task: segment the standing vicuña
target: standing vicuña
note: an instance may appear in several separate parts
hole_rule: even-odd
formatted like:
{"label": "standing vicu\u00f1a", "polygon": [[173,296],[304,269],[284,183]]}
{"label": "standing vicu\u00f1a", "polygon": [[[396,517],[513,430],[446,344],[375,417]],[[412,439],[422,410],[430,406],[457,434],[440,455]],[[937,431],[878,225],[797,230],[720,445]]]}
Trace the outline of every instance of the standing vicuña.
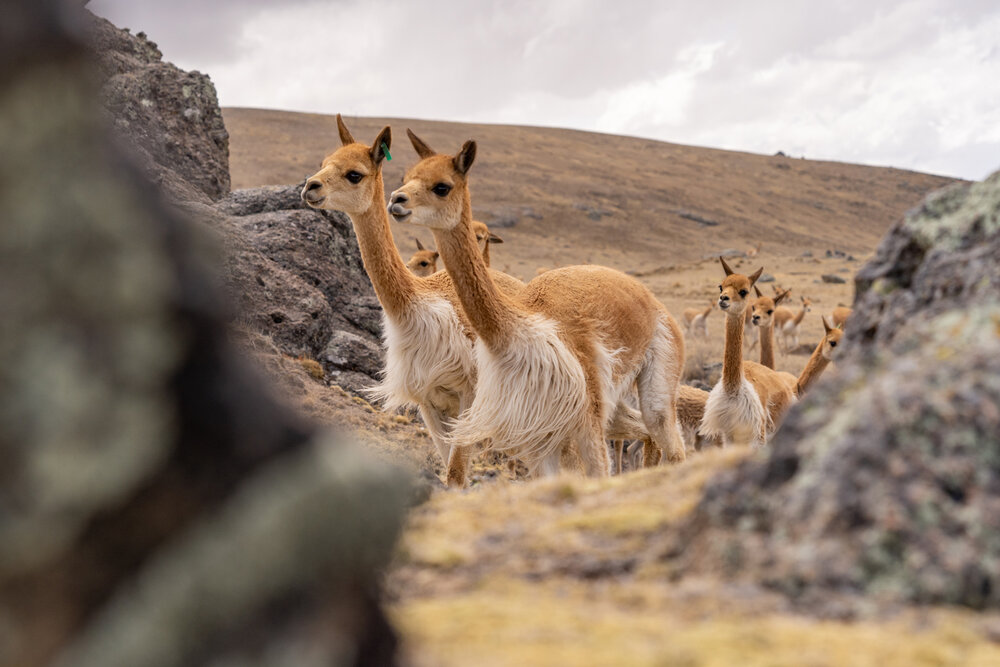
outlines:
{"label": "standing vicu\u00f1a", "polygon": [[799,327],[806,314],[811,310],[811,300],[800,296],[801,304],[800,310],[796,313],[787,307],[781,306],[776,309],[773,316],[775,333],[780,336],[782,344],[782,351],[786,353],[799,346]]}
{"label": "standing vicu\u00f1a", "polygon": [[670,462],[684,460],[684,449],[676,429],[675,400],[683,363],[683,339],[677,323],[646,287],[622,273],[600,266],[576,266],[552,270],[532,280],[521,293],[512,297],[499,292],[478,251],[472,229],[468,174],[476,154],[476,143],[468,140],[456,156],[439,155],[411,132],[407,132],[421,160],[406,173],[404,185],[392,194],[390,211],[396,219],[430,227],[447,271],[452,277],[463,308],[476,332],[477,391],[471,407],[461,415],[450,435],[453,443],[464,445],[483,440],[522,459],[533,473],[552,474],[559,470],[561,450],[575,440],[588,475],[608,475],[609,463],[605,429],[626,392],[637,386],[642,420],[655,441],[664,445]]}
{"label": "standing vicu\u00f1a", "polygon": [[797,378],[787,373],[780,373],[754,362],[742,360],[742,341],[744,329],[744,316],[750,292],[762,272],[763,267],[749,277],[733,272],[724,259],[720,258],[726,277],[720,286],[719,306],[726,316],[725,347],[722,377],[710,393],[705,406],[705,411],[699,433],[704,436],[721,438],[724,444],[736,443],[762,447],[768,436],[776,427],[785,410],[795,399],[794,388]]}
{"label": "standing vicu\u00f1a", "polygon": [[692,338],[697,337],[704,339],[708,339],[707,324],[707,318],[715,306],[714,300],[705,309],[691,308],[685,309],[682,313],[682,318],[686,328],[688,336]]}

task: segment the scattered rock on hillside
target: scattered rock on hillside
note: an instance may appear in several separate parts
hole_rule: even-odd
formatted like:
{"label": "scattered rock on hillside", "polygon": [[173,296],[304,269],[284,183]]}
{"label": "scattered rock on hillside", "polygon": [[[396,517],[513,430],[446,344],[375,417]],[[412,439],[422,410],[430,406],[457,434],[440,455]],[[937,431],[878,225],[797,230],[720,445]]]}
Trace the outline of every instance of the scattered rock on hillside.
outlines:
{"label": "scattered rock on hillside", "polygon": [[[265,664],[394,665],[395,635],[377,602],[378,570],[384,566],[401,522],[410,484],[400,471],[375,462],[334,436],[317,434],[270,398],[262,380],[232,347],[195,226],[161,205],[156,191],[116,153],[102,128],[86,50],[61,31],[81,18],[75,4],[19,0],[5,5],[5,20],[15,21],[0,50],[0,173],[0,202],[6,217],[0,228],[0,432],[0,664],[88,667]],[[37,174],[74,187],[54,188],[39,198]]]}
{"label": "scattered rock on hillside", "polygon": [[674,542],[667,556],[681,573],[711,567],[784,591],[807,608],[824,611],[832,593],[866,594],[907,601],[959,604],[977,608],[1000,607],[1000,272],[995,271],[995,258],[1000,255],[1000,171],[981,183],[951,187],[933,194],[889,231],[872,259],[856,277],[857,298],[846,330],[836,376],[824,378],[789,414],[773,440],[767,460],[749,462],[711,482],[686,534]]}
{"label": "scattered rock on hillside", "polygon": [[824,283],[837,284],[842,284],[846,283],[846,279],[840,276],[833,274],[822,274],[821,278]]}
{"label": "scattered rock on hillside", "polygon": [[758,278],[757,283],[770,283],[775,282],[776,278],[772,275],[767,273],[764,273]]}

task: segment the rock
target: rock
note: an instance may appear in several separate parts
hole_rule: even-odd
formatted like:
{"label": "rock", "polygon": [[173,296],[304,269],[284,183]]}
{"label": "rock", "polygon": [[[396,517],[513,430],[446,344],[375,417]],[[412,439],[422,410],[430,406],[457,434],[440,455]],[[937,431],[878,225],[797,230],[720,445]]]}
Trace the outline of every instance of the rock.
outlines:
{"label": "rock", "polygon": [[98,55],[100,68],[105,79],[101,94],[104,106],[126,144],[139,152],[148,170],[159,180],[176,183],[177,179],[193,187],[211,199],[218,199],[230,190],[228,133],[224,125],[214,86],[208,76],[197,72],[185,72],[162,60],[162,55],[154,43],[141,36],[119,30],[106,20],[91,16],[90,37]]}
{"label": "rock", "polygon": [[[265,187],[229,192],[228,139],[211,81],[205,75],[185,72],[162,60],[162,53],[146,37],[121,31],[102,19],[91,17],[91,35],[105,80],[101,93],[104,106],[123,142],[138,148],[143,166],[185,216],[202,221],[224,251],[218,279],[228,290],[228,316],[244,327],[271,337],[284,354],[320,359],[333,337],[341,333],[359,336],[376,346],[381,336],[381,310],[363,266],[350,220],[342,213],[311,210],[299,198],[302,184]],[[367,374],[368,380],[355,379],[345,385],[355,388],[370,385],[379,374],[367,358],[350,362],[343,370],[326,364],[326,371],[348,370]]]}
{"label": "rock", "polygon": [[[164,207],[160,194],[120,155],[104,129],[87,50],[65,31],[82,21],[79,4],[17,1],[6,4],[0,60],[0,173],[0,202],[6,217],[0,231],[0,435],[0,591],[0,664],[81,666],[259,664],[307,656],[311,664],[395,664],[396,637],[377,601],[379,580],[412,493],[405,474],[371,459],[338,436],[316,432],[271,398],[264,383],[232,345],[224,318],[224,300],[205,260],[204,234],[175,207]],[[56,187],[38,197],[38,174],[73,187]]]}
{"label": "rock", "polygon": [[824,283],[839,284],[847,283],[845,279],[835,274],[822,274],[821,278]]}
{"label": "rock", "polygon": [[758,278],[757,283],[768,283],[775,282],[775,278],[772,274],[764,273]]}
{"label": "rock", "polygon": [[805,258],[812,258],[814,254],[810,251],[804,251],[800,256],[800,257]]}
{"label": "rock", "polygon": [[384,365],[384,354],[380,346],[363,337],[352,334],[345,331],[336,331],[328,342],[321,356],[323,363],[332,366],[335,370],[344,371],[353,371],[363,373],[369,377],[376,377]]}
{"label": "rock", "polygon": [[729,248],[721,251],[708,254],[703,256],[702,259],[713,259],[717,260],[720,256],[727,259],[732,258],[745,258],[747,254],[743,251]]}
{"label": "rock", "polygon": [[857,299],[842,342],[837,375],[824,378],[791,410],[771,443],[768,459],[749,462],[711,482],[687,529],[666,554],[680,573],[716,567],[782,591],[806,608],[821,612],[832,595],[865,595],[893,601],[958,604],[976,608],[1000,608],[1000,387],[1000,272],[995,271],[995,258],[1000,255],[1000,171],[981,183],[957,185],[932,194],[888,232],[872,260],[857,274]]}

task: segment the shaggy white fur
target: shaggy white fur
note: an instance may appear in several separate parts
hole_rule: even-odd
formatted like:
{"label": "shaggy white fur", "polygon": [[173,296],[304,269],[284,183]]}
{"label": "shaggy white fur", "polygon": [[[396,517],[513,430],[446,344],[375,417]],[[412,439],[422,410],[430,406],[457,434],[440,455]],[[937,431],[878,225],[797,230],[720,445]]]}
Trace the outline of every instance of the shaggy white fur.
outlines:
{"label": "shaggy white fur", "polygon": [[549,475],[558,472],[560,451],[565,443],[590,437],[587,419],[587,401],[585,376],[580,363],[557,335],[557,324],[538,313],[525,317],[516,329],[514,339],[502,354],[494,354],[480,341],[474,345],[479,373],[477,390],[471,405],[454,424],[448,438],[455,446],[466,446],[489,439],[493,448],[510,453],[522,460],[533,474]]}
{"label": "shaggy white fur", "polygon": [[636,379],[640,408],[645,425],[653,440],[663,448],[668,455],[672,452],[677,456],[684,457],[684,447],[683,440],[675,428],[676,422],[668,425],[669,417],[675,404],[677,388],[676,379],[680,377],[680,366],[683,362],[679,357],[672,331],[666,324],[665,317],[661,316],[646,354],[645,362]]}
{"label": "shaggy white fur", "polygon": [[753,447],[761,447],[765,444],[761,435],[768,423],[767,414],[753,386],[747,379],[743,378],[736,397],[727,395],[724,389],[722,379],[717,383],[710,393],[706,403],[704,415],[698,433],[708,437],[721,437],[724,445],[743,444]]}
{"label": "shaggy white fur", "polygon": [[418,405],[430,435],[446,463],[451,445],[445,441],[448,423],[458,415],[463,404],[468,404],[475,389],[476,369],[472,342],[463,332],[459,318],[450,302],[440,297],[426,297],[410,307],[411,316],[400,321],[383,316],[383,324],[386,359],[381,383],[367,390],[368,395],[377,400],[388,410],[411,405]]}

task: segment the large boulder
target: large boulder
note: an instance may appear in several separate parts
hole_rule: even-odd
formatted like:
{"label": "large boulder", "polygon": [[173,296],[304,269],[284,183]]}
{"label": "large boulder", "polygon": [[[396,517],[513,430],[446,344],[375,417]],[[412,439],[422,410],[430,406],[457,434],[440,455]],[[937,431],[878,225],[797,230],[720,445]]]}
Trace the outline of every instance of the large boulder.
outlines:
{"label": "large boulder", "polygon": [[886,597],[893,600],[960,604],[976,608],[1000,606],[1000,275],[995,266],[1000,252],[1000,171],[981,183],[954,186],[933,194],[888,232],[874,258],[856,276],[857,296],[844,338],[836,376],[826,378],[789,413],[764,460],[755,460],[711,482],[686,532],[673,543],[667,554],[681,573],[706,568],[722,569],[735,577],[747,577],[785,592],[803,604],[824,610],[836,592]]}
{"label": "large boulder", "polygon": [[229,316],[241,327],[269,336],[284,354],[312,358],[322,363],[327,380],[357,393],[375,382],[383,362],[379,341],[381,330],[381,309],[365,271],[350,221],[343,213],[311,210],[300,201],[301,184],[229,191],[228,140],[213,84],[205,74],[184,71],[162,60],[162,54],[144,34],[133,35],[93,16],[89,33],[104,77],[100,99],[116,131],[172,203],[186,215],[206,224],[223,250],[219,277],[228,289]]}
{"label": "large boulder", "polygon": [[80,17],[71,3],[8,2],[0,35],[0,200],[5,222],[0,227],[0,489],[0,664],[25,666],[285,664],[394,665],[396,638],[378,604],[378,580],[401,523],[410,483],[401,471],[371,459],[338,436],[315,431],[270,397],[260,376],[248,368],[230,342],[223,299],[206,264],[198,226],[162,204],[154,188],[118,153],[103,126],[87,50],[62,31]]}
{"label": "large boulder", "polygon": [[184,183],[211,199],[217,199],[230,191],[228,132],[224,125],[214,86],[208,76],[197,72],[186,72],[162,60],[161,51],[142,33],[133,35],[98,17],[92,17],[90,38],[97,54],[104,81],[101,98],[118,131],[143,158],[148,171],[172,190],[185,192]]}

